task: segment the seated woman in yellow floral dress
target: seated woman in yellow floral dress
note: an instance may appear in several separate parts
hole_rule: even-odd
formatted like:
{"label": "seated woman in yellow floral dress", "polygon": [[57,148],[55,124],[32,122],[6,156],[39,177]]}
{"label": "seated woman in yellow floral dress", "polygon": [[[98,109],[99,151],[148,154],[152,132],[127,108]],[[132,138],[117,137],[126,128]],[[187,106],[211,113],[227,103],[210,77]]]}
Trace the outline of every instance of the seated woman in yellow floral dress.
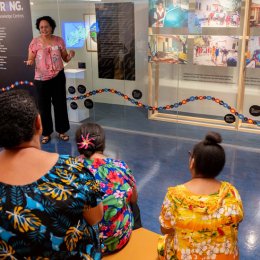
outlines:
{"label": "seated woman in yellow floral dress", "polygon": [[164,235],[159,238],[158,249],[159,259],[239,259],[238,246],[237,247],[238,226],[243,218],[243,206],[238,192],[235,187],[229,183],[215,179],[223,169],[225,162],[225,152],[220,144],[222,140],[219,134],[211,132],[207,134],[204,140],[195,145],[193,150],[190,154],[189,167],[191,173],[192,179],[186,183],[173,187],[169,187],[162,206],[160,217],[161,230]]}

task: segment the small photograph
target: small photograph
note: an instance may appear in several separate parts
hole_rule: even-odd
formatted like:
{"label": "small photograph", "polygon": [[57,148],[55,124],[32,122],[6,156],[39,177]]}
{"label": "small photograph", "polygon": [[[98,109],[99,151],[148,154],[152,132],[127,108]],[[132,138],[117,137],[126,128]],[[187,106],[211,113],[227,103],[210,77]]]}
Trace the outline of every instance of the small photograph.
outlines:
{"label": "small photograph", "polygon": [[84,46],[86,37],[85,27],[83,22],[62,22],[62,34],[64,41],[65,39],[65,44],[67,48],[81,48]]}
{"label": "small photograph", "polygon": [[194,37],[193,60],[193,64],[198,65],[215,66],[232,67],[236,67],[238,62],[238,50],[239,38],[234,36],[201,36],[203,35]]}
{"label": "small photograph", "polygon": [[260,27],[260,0],[252,0],[251,4],[250,15],[250,27]]}
{"label": "small photograph", "polygon": [[254,37],[250,37],[248,45],[248,49],[246,53],[246,67],[249,68],[260,68],[260,37],[258,36],[252,36]]}
{"label": "small photograph", "polygon": [[149,27],[157,27],[176,28],[180,28],[187,27],[188,25],[188,16],[189,4],[189,0],[149,0]]}
{"label": "small photograph", "polygon": [[182,35],[151,35],[150,37],[149,35],[148,52],[148,60],[151,62],[157,62],[173,64],[186,64],[187,62],[187,38],[189,37]]}
{"label": "small photograph", "polygon": [[201,27],[239,27],[240,25],[241,0],[228,0],[230,1],[224,0],[196,0],[195,11],[196,14]]}
{"label": "small photograph", "polygon": [[84,15],[85,24],[86,32],[86,45],[87,51],[92,52],[97,52],[97,32],[99,31],[98,24],[96,21],[96,16],[94,15]]}

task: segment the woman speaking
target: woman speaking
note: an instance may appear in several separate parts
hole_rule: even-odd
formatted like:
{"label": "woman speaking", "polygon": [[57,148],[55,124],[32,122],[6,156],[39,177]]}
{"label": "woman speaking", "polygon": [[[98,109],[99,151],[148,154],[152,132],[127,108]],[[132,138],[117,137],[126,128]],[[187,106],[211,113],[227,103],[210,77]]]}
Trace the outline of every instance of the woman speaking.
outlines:
{"label": "woman speaking", "polygon": [[53,35],[56,25],[55,21],[50,16],[44,16],[36,19],[36,28],[40,31],[40,36],[33,39],[29,45],[28,58],[25,64],[30,66],[35,64],[35,72],[34,83],[37,90],[39,111],[42,119],[43,133],[42,144],[48,143],[51,139],[51,135],[53,131],[53,124],[51,110],[51,104],[53,104],[54,111],[55,129],[57,132],[60,139],[64,141],[68,141],[69,137],[66,133],[70,128],[67,111],[66,90],[66,81],[63,62],[69,62],[75,55],[74,51],[67,52],[63,38]]}

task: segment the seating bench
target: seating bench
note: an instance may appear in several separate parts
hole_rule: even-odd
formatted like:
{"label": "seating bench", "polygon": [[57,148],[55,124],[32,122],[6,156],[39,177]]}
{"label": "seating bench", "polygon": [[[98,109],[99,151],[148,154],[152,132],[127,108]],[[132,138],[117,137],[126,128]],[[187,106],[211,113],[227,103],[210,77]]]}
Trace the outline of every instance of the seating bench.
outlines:
{"label": "seating bench", "polygon": [[105,256],[101,259],[108,260],[156,260],[157,258],[157,246],[159,234],[155,233],[144,228],[140,228],[138,229],[133,231],[132,233],[129,241],[125,247],[119,251],[113,254]]}

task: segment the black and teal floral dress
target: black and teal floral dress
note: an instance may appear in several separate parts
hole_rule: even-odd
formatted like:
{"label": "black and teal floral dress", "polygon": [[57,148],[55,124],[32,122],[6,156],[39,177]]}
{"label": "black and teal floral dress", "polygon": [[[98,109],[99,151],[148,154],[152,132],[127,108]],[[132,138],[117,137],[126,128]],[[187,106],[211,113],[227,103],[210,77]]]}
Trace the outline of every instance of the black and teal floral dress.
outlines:
{"label": "black and teal floral dress", "polygon": [[29,260],[38,259],[91,259],[96,260],[101,258],[101,251],[98,230],[98,226],[90,226],[83,217],[83,207],[95,207],[100,203],[103,193],[99,191],[99,187],[92,174],[84,168],[83,164],[72,157],[65,155],[61,155],[55,165],[51,170],[38,180],[28,185],[20,186],[8,185],[0,182],[0,259],[25,259]]}

